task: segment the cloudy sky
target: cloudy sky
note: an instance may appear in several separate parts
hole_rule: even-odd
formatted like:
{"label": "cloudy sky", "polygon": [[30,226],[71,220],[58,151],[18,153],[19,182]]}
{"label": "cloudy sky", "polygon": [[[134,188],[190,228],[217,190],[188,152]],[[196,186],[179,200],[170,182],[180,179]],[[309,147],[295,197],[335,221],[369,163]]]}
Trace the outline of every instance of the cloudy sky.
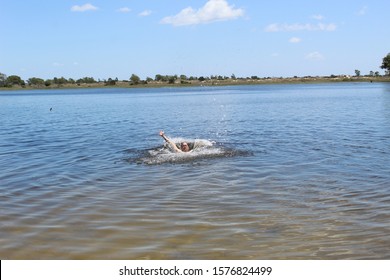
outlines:
{"label": "cloudy sky", "polygon": [[153,77],[157,74],[184,74],[190,76],[230,75],[243,76],[292,76],[346,74],[353,75],[357,68],[363,75],[373,71],[384,72],[379,68],[383,57],[390,53],[390,0],[333,0],[323,1],[301,0],[292,1],[234,0],[125,0],[0,0],[0,24],[2,32],[0,39],[0,72],[9,75],[18,75],[25,79],[32,77],[50,78],[57,77],[76,78],[91,76],[97,79],[115,78],[128,79],[133,72],[142,78]]}

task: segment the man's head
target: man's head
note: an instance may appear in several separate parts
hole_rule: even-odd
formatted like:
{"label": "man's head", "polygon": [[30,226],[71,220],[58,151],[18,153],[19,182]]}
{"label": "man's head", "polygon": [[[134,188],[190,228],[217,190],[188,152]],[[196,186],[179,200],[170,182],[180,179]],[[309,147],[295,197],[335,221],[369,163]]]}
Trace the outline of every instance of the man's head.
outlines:
{"label": "man's head", "polygon": [[181,145],[181,150],[184,152],[188,152],[190,150],[189,146],[187,142],[182,142]]}

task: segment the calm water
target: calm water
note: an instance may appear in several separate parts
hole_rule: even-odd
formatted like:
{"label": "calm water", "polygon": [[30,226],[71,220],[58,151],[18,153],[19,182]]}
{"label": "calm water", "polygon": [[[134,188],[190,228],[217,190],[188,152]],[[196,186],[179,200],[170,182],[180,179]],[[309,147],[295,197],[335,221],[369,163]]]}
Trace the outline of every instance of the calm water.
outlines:
{"label": "calm water", "polygon": [[[242,86],[233,87],[169,89],[108,89],[0,92],[0,259],[390,259],[390,84],[338,84]],[[208,142],[207,147],[188,156],[168,154],[158,133],[162,128],[169,137]]]}

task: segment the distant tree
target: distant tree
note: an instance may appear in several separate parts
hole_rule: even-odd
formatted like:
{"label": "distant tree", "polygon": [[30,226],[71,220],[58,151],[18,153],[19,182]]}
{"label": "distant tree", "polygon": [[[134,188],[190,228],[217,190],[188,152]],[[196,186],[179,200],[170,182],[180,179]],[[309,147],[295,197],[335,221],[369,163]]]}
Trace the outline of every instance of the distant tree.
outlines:
{"label": "distant tree", "polygon": [[140,77],[135,74],[132,74],[130,78],[130,83],[136,85],[140,83]]}
{"label": "distant tree", "polygon": [[96,83],[96,80],[92,77],[85,77],[80,79],[79,79],[75,82],[78,84],[85,83],[89,84]]}
{"label": "distant tree", "polygon": [[53,83],[57,85],[63,85],[68,83],[68,80],[66,78],[62,77],[60,78],[54,77],[53,79]]}
{"label": "distant tree", "polygon": [[0,74],[0,87],[2,87],[6,86],[6,84],[7,76],[5,74],[1,73]]}
{"label": "distant tree", "polygon": [[168,83],[170,84],[174,84],[177,79],[177,75],[173,75],[175,76],[169,76],[168,79]]}
{"label": "distant tree", "polygon": [[360,77],[361,71],[359,70],[355,70],[355,75],[356,77]]}
{"label": "distant tree", "polygon": [[386,73],[389,74],[390,72],[390,54],[389,52],[385,58],[384,56],[382,63],[381,68],[387,70]]}
{"label": "distant tree", "polygon": [[68,80],[66,78],[62,77],[59,79],[59,82],[61,85],[69,83],[68,82]]}
{"label": "distant tree", "polygon": [[236,78],[235,74],[232,74],[231,77],[232,80],[236,80]]}
{"label": "distant tree", "polygon": [[180,80],[187,80],[187,76],[185,75],[180,75]]}
{"label": "distant tree", "polygon": [[7,76],[6,83],[9,86],[17,85],[24,86],[25,84],[25,83],[20,77],[15,75],[12,75],[8,77]]}
{"label": "distant tree", "polygon": [[34,77],[33,78],[29,78],[27,81],[28,85],[33,86],[42,86],[46,83],[45,82],[43,79]]}
{"label": "distant tree", "polygon": [[155,76],[155,81],[162,81],[163,77],[162,75],[158,74],[156,75]]}
{"label": "distant tree", "polygon": [[202,82],[206,80],[203,76],[202,76],[197,79],[201,82]]}
{"label": "distant tree", "polygon": [[116,80],[111,79],[113,78],[109,78],[107,79],[109,80],[105,81],[105,85],[108,86],[112,86],[116,85]]}
{"label": "distant tree", "polygon": [[52,85],[53,81],[51,79],[47,79],[47,81],[46,79],[44,83],[46,87],[48,87]]}

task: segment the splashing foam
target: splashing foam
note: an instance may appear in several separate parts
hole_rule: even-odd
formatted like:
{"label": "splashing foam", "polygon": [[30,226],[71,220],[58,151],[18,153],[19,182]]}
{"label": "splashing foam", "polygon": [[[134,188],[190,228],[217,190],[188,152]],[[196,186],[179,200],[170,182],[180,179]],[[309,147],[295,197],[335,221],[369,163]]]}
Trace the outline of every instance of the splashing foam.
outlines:
{"label": "splashing foam", "polygon": [[167,143],[160,147],[143,151],[142,154],[132,160],[130,159],[126,161],[133,162],[143,164],[151,165],[155,165],[167,163],[184,163],[193,162],[199,160],[217,158],[225,157],[242,156],[250,155],[251,153],[243,151],[239,151],[225,148],[216,144],[216,143],[208,140],[202,139],[195,139],[195,140],[179,138],[174,138],[171,140],[178,144],[178,147],[181,142],[188,142],[191,148],[191,152],[183,153],[174,153]]}

